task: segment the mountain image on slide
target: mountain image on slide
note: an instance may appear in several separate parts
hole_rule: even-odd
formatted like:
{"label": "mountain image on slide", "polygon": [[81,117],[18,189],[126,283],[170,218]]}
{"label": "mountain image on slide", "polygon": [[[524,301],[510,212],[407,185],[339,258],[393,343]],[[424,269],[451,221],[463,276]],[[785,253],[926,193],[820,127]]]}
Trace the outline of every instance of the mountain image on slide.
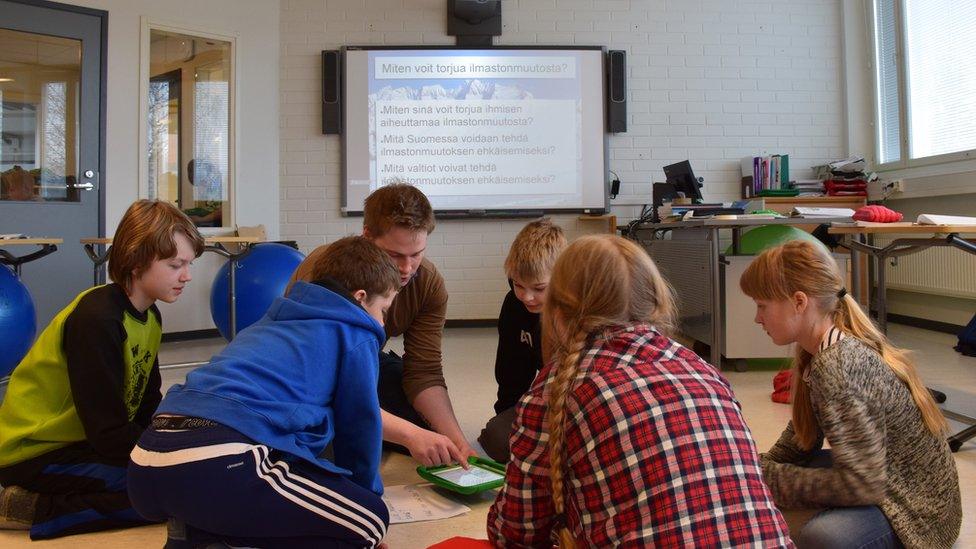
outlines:
{"label": "mountain image on slide", "polygon": [[487,83],[477,79],[461,81],[457,87],[447,88],[439,84],[422,86],[418,88],[404,87],[395,88],[387,86],[369,96],[370,102],[377,100],[453,100],[476,99],[504,99],[508,100],[525,99],[533,99],[533,94],[517,86],[509,86],[491,82]]}

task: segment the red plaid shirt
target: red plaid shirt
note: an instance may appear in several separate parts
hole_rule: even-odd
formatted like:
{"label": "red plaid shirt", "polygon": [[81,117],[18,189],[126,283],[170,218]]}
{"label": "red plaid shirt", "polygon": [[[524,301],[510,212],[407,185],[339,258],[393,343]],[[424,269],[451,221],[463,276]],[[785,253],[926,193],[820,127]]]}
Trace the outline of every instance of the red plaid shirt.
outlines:
{"label": "red plaid shirt", "polygon": [[[567,400],[566,457],[566,522],[577,540],[594,547],[734,547],[793,547],[785,521],[773,503],[763,478],[755,445],[729,384],[714,368],[692,352],[642,323],[609,330],[590,342]],[[547,405],[552,367],[545,367],[518,405],[505,486],[488,514],[488,536],[497,547],[551,547],[554,513],[549,475]]]}

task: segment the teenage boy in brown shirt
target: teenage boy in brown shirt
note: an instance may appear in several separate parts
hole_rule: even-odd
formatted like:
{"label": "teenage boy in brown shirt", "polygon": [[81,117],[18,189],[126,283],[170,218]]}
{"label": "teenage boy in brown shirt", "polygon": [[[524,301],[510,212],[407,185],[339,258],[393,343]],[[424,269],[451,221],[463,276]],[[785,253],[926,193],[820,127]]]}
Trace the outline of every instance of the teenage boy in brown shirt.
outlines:
{"label": "teenage boy in brown shirt", "polygon": [[[385,327],[387,338],[404,335],[404,357],[399,357],[391,352],[380,352],[379,400],[382,410],[383,440],[401,446],[416,460],[426,466],[466,461],[467,456],[475,455],[460,429],[448,393],[442,370],[441,339],[446,317],[447,293],[443,278],[432,263],[424,257],[429,233],[433,231],[435,223],[431,205],[421,191],[408,184],[391,184],[376,190],[367,197],[364,203],[363,235],[389,254],[398,268],[402,286],[387,313]],[[311,267],[326,246],[321,246],[312,252],[297,269],[291,280],[309,280]]]}

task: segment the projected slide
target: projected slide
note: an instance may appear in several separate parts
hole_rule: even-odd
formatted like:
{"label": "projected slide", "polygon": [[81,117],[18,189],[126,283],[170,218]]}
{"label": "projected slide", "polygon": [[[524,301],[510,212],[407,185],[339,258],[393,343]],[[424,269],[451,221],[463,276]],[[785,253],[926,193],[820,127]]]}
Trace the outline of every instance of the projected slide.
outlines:
{"label": "projected slide", "polygon": [[[418,186],[438,209],[543,207],[548,206],[581,207],[585,201],[584,177],[603,181],[602,85],[600,52],[567,50],[371,50],[364,52],[347,52],[347,64],[356,63],[357,55],[365,53],[365,71],[364,139],[367,151],[346,150],[348,171],[347,185],[353,188],[368,185],[370,190],[393,181],[406,181]],[[355,122],[348,121],[347,150],[357,135]],[[599,190],[591,205],[603,206]],[[347,119],[354,114],[351,101],[347,108]],[[354,71],[354,66],[348,65],[347,74]]]}

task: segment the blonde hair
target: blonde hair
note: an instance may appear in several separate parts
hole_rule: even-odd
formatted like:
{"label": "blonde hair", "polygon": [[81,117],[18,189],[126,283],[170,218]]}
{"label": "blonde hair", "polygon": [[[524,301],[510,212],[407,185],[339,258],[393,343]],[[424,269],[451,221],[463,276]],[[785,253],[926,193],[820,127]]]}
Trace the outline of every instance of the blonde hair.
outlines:
{"label": "blonde hair", "polygon": [[[789,299],[797,292],[803,292],[818,309],[830,315],[835,326],[845,333],[861,341],[876,351],[899,379],[907,386],[927,428],[934,435],[943,435],[947,428],[946,421],[920,378],[908,352],[893,346],[862,310],[854,298],[846,293],[842,277],[835,261],[824,247],[805,241],[792,241],[765,251],[756,258],[740,277],[740,287],[749,298],[776,301]],[[797,443],[802,449],[810,450],[817,439],[817,425],[811,404],[807,385],[801,381],[811,364],[812,355],[797,345],[793,365],[792,388],[792,419]]]}
{"label": "blonde hair", "polygon": [[159,200],[143,200],[133,202],[124,214],[115,232],[108,256],[108,271],[111,278],[128,292],[132,289],[133,277],[140,278],[155,260],[173,258],[177,252],[175,233],[182,233],[190,242],[196,258],[200,256],[204,249],[204,240],[194,224],[186,215],[171,203]]}
{"label": "blonde hair", "polygon": [[566,247],[567,241],[561,228],[548,217],[545,217],[529,223],[521,229],[514,240],[504,263],[506,276],[511,279],[517,278],[524,282],[537,282],[549,276],[560,252]]}
{"label": "blonde hair", "polygon": [[394,228],[399,227],[412,231],[422,231],[429,234],[435,229],[435,220],[432,207],[426,196],[418,188],[406,183],[396,182],[381,187],[370,194],[364,201],[363,224],[370,238],[379,238]]}
{"label": "blonde hair", "polygon": [[[564,489],[566,400],[578,373],[588,340],[602,330],[615,326],[637,322],[650,323],[663,333],[670,333],[674,326],[675,310],[673,292],[645,251],[632,241],[614,235],[593,235],[582,237],[570,244],[559,256],[554,266],[542,315],[543,347],[545,358],[554,363],[553,378],[549,385],[546,418],[549,428],[549,451],[551,488],[556,515],[564,514],[565,509]],[[567,527],[558,532],[562,547],[572,547],[575,543]]]}

